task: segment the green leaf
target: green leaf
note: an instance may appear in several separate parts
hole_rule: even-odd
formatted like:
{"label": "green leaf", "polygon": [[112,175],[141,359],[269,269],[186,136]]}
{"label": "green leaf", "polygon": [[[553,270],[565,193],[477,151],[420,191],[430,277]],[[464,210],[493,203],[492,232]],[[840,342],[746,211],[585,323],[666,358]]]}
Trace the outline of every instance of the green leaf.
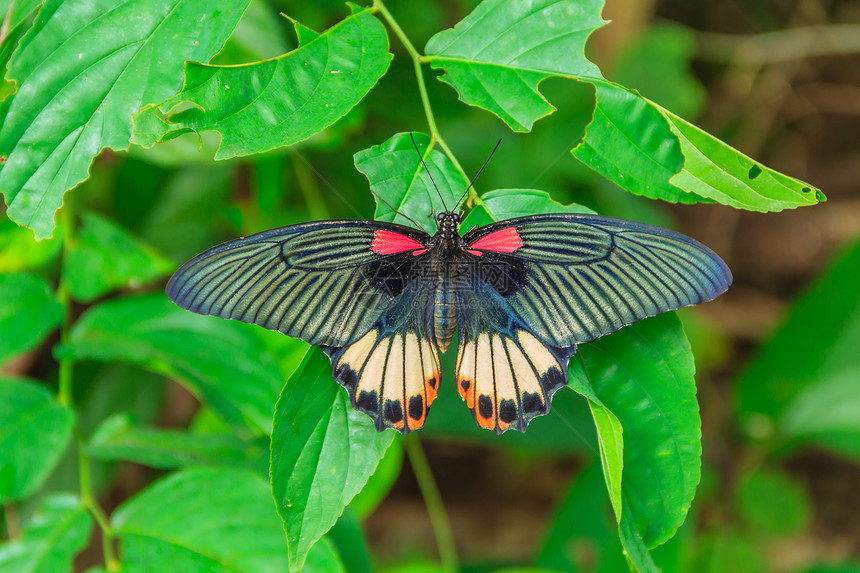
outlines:
{"label": "green leaf", "polygon": [[368,416],[353,409],[349,403],[346,391],[333,381],[329,359],[319,348],[309,350],[303,362],[284,387],[276,408],[272,441],[271,478],[272,490],[288,538],[291,572],[301,570],[310,549],[325,532],[329,530],[352,499],[365,484],[394,438],[395,431],[377,432]]}
{"label": "green leaf", "polygon": [[111,291],[121,287],[141,285],[170,273],[173,265],[151,248],[135,238],[128,232],[107,219],[93,213],[83,213],[83,224],[64,257],[62,275],[62,281],[73,298],[82,302],[90,302]]}
{"label": "green leaf", "polygon": [[594,81],[597,97],[595,112],[584,139],[573,151],[574,156],[626,190],[641,195],[674,203],[715,202],[753,211],[774,211],[814,204],[826,199],[820,191],[802,182],[771,170],[633,91],[606,81]]}
{"label": "green leaf", "polygon": [[[777,431],[777,442],[787,439],[800,438],[831,446],[834,436],[843,435],[845,443],[856,442],[860,436],[856,413],[858,405],[857,376],[860,369],[860,301],[853,286],[860,282],[860,242],[856,242],[839,255],[814,286],[798,300],[782,325],[754,359],[736,385],[742,427],[750,436],[762,439],[772,438]],[[860,456],[857,447],[847,450],[837,445],[836,449]]]}
{"label": "green leaf", "polygon": [[157,468],[173,468],[192,465],[240,467],[252,467],[254,462],[268,449],[268,441],[259,439],[248,442],[232,434],[191,434],[184,432],[133,426],[128,415],[120,414],[104,420],[85,447],[87,454],[98,459],[109,461],[126,460]]}
{"label": "green leaf", "polygon": [[596,426],[601,463],[612,507],[619,523],[622,513],[622,483],[623,461],[623,430],[617,417],[598,402],[589,399],[588,403]]}
{"label": "green leaf", "polygon": [[432,67],[447,71],[440,79],[454,87],[464,102],[489,110],[505,121],[513,131],[529,131],[534,121],[554,110],[538,90],[538,83],[552,75],[589,83],[596,88],[596,108],[583,140],[572,151],[577,158],[629,192],[673,202],[718,202],[739,208],[760,211],[777,211],[826,200],[816,188],[768,169],[635,92],[603,79],[598,69],[585,58],[583,50],[589,35],[604,23],[600,15],[602,0],[542,0],[526,3],[486,0],[454,28],[433,36],[425,49]]}
{"label": "green leaf", "polygon": [[31,25],[29,17],[41,4],[43,0],[24,0],[12,2],[12,0],[4,0],[0,5],[0,14],[4,15],[3,25],[4,31],[2,42],[0,46],[0,72],[2,72],[2,79],[0,79],[0,101],[4,101],[17,90],[16,82],[8,79],[8,63],[20,40]]}
{"label": "green leaf", "polygon": [[[465,177],[441,151],[434,148],[428,135],[417,133],[398,133],[382,144],[356,153],[354,157],[355,167],[368,178],[371,190],[376,194],[376,209],[375,216],[377,220],[390,221],[415,227],[413,223],[401,215],[393,213],[392,207],[411,218],[432,235],[436,229],[436,220],[432,214],[455,208],[455,204],[469,184]],[[413,136],[418,149],[412,143]]]}
{"label": "green leaf", "polygon": [[62,236],[62,227],[58,227],[54,238],[40,241],[36,241],[32,230],[18,225],[3,215],[0,219],[0,273],[16,272],[41,266],[56,258],[62,250],[63,243]]}
{"label": "green leaf", "polygon": [[360,519],[368,517],[383,501],[399,476],[403,465],[404,449],[401,441],[394,440],[380,460],[374,472],[369,478],[366,484],[352,500],[349,505],[350,510]]}
{"label": "green leaf", "polygon": [[64,452],[71,438],[74,420],[73,412],[59,405],[49,391],[42,386],[22,379],[0,378],[0,504],[7,501],[24,499],[39,489]]}
{"label": "green leaf", "polygon": [[154,571],[204,571],[216,573],[280,573],[288,569],[287,549],[281,522],[278,518],[267,482],[251,471],[236,469],[209,469],[199,468],[176,472],[158,481],[126,501],[114,512],[111,521],[120,542],[123,571],[135,572]]}
{"label": "green leaf", "polygon": [[[186,67],[185,86],[177,95],[136,115],[132,142],[147,147],[191,131],[217,130],[223,137],[215,159],[220,159],[262,152],[303,141],[333,124],[357,104],[386,72],[392,56],[388,51],[388,37],[382,24],[371,14],[371,10],[350,4],[351,15],[321,34],[296,23],[296,31],[300,41],[298,48],[277,58],[238,66],[217,66],[189,63]],[[179,105],[187,109],[173,113]]]}
{"label": "green leaf", "polygon": [[190,313],[173,304],[162,294],[114,300],[91,307],[73,326],[68,343],[57,348],[55,355],[74,360],[118,361],[139,365],[149,370],[178,378],[200,399],[214,409],[237,429],[247,430],[246,420],[260,431],[268,433],[271,427],[271,418],[282,378],[274,359],[250,325]]}
{"label": "green leaf", "polygon": [[432,68],[443,68],[447,74],[439,78],[455,88],[463,102],[484,108],[499,116],[513,131],[528,132],[535,121],[556,110],[538,91],[538,83],[551,76],[586,77],[601,77],[598,68],[584,57],[585,42],[591,33],[605,23],[600,14],[603,4],[601,0],[509,2],[505,0],[486,0],[452,29],[442,31],[431,38],[425,49]]}
{"label": "green leaf", "polygon": [[63,316],[63,307],[43,280],[37,276],[20,273],[0,274],[0,298],[3,302],[0,312],[0,364],[14,356],[31,349],[37,345],[53,330],[61,323]]}
{"label": "green leaf", "polygon": [[0,153],[6,160],[0,172],[0,191],[5,195],[9,218],[34,229],[38,238],[52,235],[54,211],[61,205],[63,193],[87,178],[90,162],[103,148],[126,149],[131,135],[131,115],[144,104],[160,102],[177,91],[184,60],[206,61],[222,47],[249,0],[229,0],[217,3],[180,2],[176,0],[98,0],[83,3],[49,0],[41,9],[31,30],[27,33],[9,63],[9,77],[19,82],[19,93],[10,101],[0,135]]}
{"label": "green leaf", "polygon": [[774,536],[788,537],[802,532],[811,523],[812,505],[802,485],[783,473],[767,470],[757,470],[741,477],[737,491],[738,512],[750,530]]}
{"label": "green leaf", "polygon": [[622,423],[624,440],[622,490],[624,501],[622,515],[632,518],[647,547],[653,547],[667,541],[684,521],[700,477],[701,435],[692,355],[679,321],[673,313],[665,313],[628,326],[613,334],[580,346],[578,352],[579,359],[571,362],[571,384],[575,390],[586,395],[593,394]]}
{"label": "green leaf", "polygon": [[[630,485],[623,482],[623,462],[624,444],[622,427],[618,418],[590,394],[590,389],[583,392],[587,397],[597,432],[599,450],[602,468],[612,508],[617,520],[619,537],[623,547],[623,552],[632,571],[645,572],[654,572],[658,570],[636,525],[636,516],[632,515],[628,494],[631,489]],[[581,386],[577,391],[582,391]]]}
{"label": "green leaf", "polygon": [[25,526],[20,539],[0,544],[0,570],[4,573],[56,573],[71,572],[75,555],[84,549],[87,545],[92,527],[92,523],[88,513],[81,506],[81,502],[73,495],[61,494],[42,499],[38,510]]}
{"label": "green leaf", "polygon": [[687,192],[694,193],[710,200],[737,208],[763,212],[771,212],[814,204],[827,199],[820,190],[799,180],[779,173],[757,162],[716,138],[659,106],[654,105],[667,120],[673,132],[679,140],[685,159],[684,168],[670,180],[671,184]]}
{"label": "green leaf", "polygon": [[485,192],[480,199],[461,224],[460,231],[464,233],[476,226],[482,226],[495,221],[530,215],[545,213],[581,213],[594,214],[592,210],[577,204],[563,205],[553,200],[547,192],[533,189],[499,189]]}

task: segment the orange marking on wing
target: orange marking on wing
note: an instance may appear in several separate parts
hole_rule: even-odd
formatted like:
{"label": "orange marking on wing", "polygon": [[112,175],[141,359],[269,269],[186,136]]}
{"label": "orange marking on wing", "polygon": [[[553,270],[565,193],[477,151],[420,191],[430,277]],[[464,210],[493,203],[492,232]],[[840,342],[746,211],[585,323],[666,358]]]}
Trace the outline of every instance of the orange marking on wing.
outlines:
{"label": "orange marking on wing", "polygon": [[478,408],[475,412],[475,418],[479,426],[484,428],[495,429],[495,420],[494,416],[482,417],[480,413]]}
{"label": "orange marking on wing", "polygon": [[513,253],[524,245],[515,227],[509,227],[491,233],[466,246],[466,251],[474,255],[481,256],[480,251],[489,251],[503,253]]}
{"label": "orange marking on wing", "polygon": [[429,378],[425,380],[424,384],[426,397],[426,405],[427,407],[431,406],[437,395],[437,388],[431,385],[431,381],[435,381],[435,386],[438,386],[438,373],[434,373],[434,375]]}
{"label": "orange marking on wing", "polygon": [[[474,381],[464,377],[459,377],[457,383],[458,391],[462,399],[466,402],[468,409],[474,409]],[[464,383],[468,386],[464,389]]]}
{"label": "orange marking on wing", "polygon": [[417,255],[427,250],[421,243],[412,238],[393,231],[378,229],[374,231],[373,240],[370,249],[377,254],[384,255],[395,254],[413,250],[418,250],[412,254]]}

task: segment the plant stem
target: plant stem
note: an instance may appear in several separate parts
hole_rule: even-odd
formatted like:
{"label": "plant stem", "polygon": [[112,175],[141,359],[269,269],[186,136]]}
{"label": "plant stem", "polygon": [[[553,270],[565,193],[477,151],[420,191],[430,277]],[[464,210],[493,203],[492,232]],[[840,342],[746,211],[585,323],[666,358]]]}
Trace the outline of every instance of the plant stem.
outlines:
{"label": "plant stem", "polygon": [[[84,450],[84,440],[77,429],[75,430],[78,455],[80,491],[82,504],[91,514],[102,530],[103,552],[106,569],[110,571],[120,571],[120,565],[114,550],[114,533],[106,515],[93,496],[89,468],[89,461]],[[73,361],[65,356],[59,360],[58,401],[62,406],[70,409],[73,405]],[[61,275],[60,283],[57,290],[57,296],[63,306],[63,319],[61,324],[60,341],[63,345],[67,343],[72,319],[72,302]],[[60,213],[63,236],[63,260],[64,264],[72,245],[72,238],[74,231],[74,223],[70,208],[68,204]]]}
{"label": "plant stem", "polygon": [[87,508],[102,530],[103,554],[107,571],[120,571],[120,565],[113,548],[115,535],[106,515],[92,494],[92,489],[89,468],[89,460],[84,452],[83,439],[79,434],[77,438],[80,486],[82,503]]}
{"label": "plant stem", "polygon": [[450,572],[458,571],[458,559],[452,531],[438,488],[433,477],[429,463],[417,435],[413,434],[403,440],[406,453],[412,467],[428,512],[437,542],[438,549],[443,568]]}
{"label": "plant stem", "polygon": [[374,6],[381,14],[403,45],[412,60],[418,85],[419,92],[430,132],[431,138],[436,141],[455,167],[467,180],[469,179],[462,167],[442,137],[438,130],[435,119],[429,99],[421,65],[424,60],[396,21],[381,0],[374,0]]}

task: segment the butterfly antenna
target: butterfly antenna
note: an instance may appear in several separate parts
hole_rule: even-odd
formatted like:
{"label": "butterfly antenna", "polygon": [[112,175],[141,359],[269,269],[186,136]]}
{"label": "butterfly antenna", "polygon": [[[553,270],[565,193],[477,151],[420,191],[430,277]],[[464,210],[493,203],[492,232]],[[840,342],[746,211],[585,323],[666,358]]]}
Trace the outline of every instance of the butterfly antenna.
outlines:
{"label": "butterfly antenna", "polygon": [[395,213],[400,215],[411,222],[426,233],[428,232],[417,222],[404,213],[396,209],[388,202],[381,196],[372,189],[370,189],[371,193],[377,198],[381,201],[387,206]]}
{"label": "butterfly antenna", "polygon": [[502,139],[500,138],[484,164],[473,179],[467,188],[464,193],[455,205],[455,208],[467,195],[469,191],[473,186],[475,182],[489,162],[495,152],[501,143]]}
{"label": "butterfly antenna", "polygon": [[410,132],[410,136],[417,153],[422,164],[439,196],[445,210],[447,213],[448,209],[445,204],[444,199],[438,187],[433,179],[431,174],[424,161],[423,156],[419,149],[415,140],[412,132]]}

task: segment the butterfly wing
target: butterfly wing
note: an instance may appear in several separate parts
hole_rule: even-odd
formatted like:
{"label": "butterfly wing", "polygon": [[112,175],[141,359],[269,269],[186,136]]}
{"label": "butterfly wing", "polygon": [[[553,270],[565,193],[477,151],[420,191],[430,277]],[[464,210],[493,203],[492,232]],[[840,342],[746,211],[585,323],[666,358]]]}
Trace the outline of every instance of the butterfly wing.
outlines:
{"label": "butterfly wing", "polygon": [[575,351],[575,347],[563,348],[547,345],[536,336],[507,302],[476,273],[456,291],[459,308],[459,342],[456,372],[458,390],[479,426],[490,429],[500,434],[510,428],[524,433],[531,418],[549,413],[552,394],[567,383],[567,367],[569,356]]}
{"label": "butterfly wing", "polygon": [[476,229],[463,236],[464,248],[473,261],[480,261],[496,275],[484,279],[541,339],[553,345],[564,347],[595,339],[641,319],[670,310],[711,300],[726,290],[732,281],[730,270],[713,251],[685,235],[660,227],[598,215],[561,214],[516,218]]}
{"label": "butterfly wing", "polygon": [[478,424],[500,433],[510,428],[524,431],[531,418],[549,412],[552,393],[567,382],[567,363],[577,344],[595,339],[648,316],[713,299],[728,288],[732,275],[722,260],[708,248],[690,238],[667,229],[609,217],[572,215],[542,215],[508,220],[475,229],[463,236],[464,263],[471,286],[459,290],[461,305],[460,342],[457,371],[458,387]]}
{"label": "butterfly wing", "polygon": [[380,318],[367,333],[354,343],[341,347],[323,347],[331,360],[334,377],[348,390],[352,405],[372,418],[378,430],[393,428],[405,434],[422,426],[430,406],[435,399],[440,373],[437,345],[432,332],[433,296],[433,281],[422,279],[427,275],[419,271],[409,282],[394,304],[384,312]]}
{"label": "butterfly wing", "polygon": [[326,221],[282,227],[219,245],[195,257],[178,270],[168,283],[167,294],[173,301],[191,311],[256,324],[319,345],[330,355],[334,378],[347,388],[353,407],[372,416],[378,429],[393,427],[405,433],[422,425],[435,395],[439,376],[438,356],[432,335],[431,276],[426,255],[429,235],[397,224],[368,221]]}
{"label": "butterfly wing", "polygon": [[317,345],[342,346],[355,341],[369,331],[386,310],[394,306],[404,290],[415,265],[419,262],[429,236],[422,232],[390,223],[345,220],[293,225],[267,231],[228,242],[210,249],[189,261],[176,272],[167,285],[168,297],[181,306],[194,312],[256,324]]}

